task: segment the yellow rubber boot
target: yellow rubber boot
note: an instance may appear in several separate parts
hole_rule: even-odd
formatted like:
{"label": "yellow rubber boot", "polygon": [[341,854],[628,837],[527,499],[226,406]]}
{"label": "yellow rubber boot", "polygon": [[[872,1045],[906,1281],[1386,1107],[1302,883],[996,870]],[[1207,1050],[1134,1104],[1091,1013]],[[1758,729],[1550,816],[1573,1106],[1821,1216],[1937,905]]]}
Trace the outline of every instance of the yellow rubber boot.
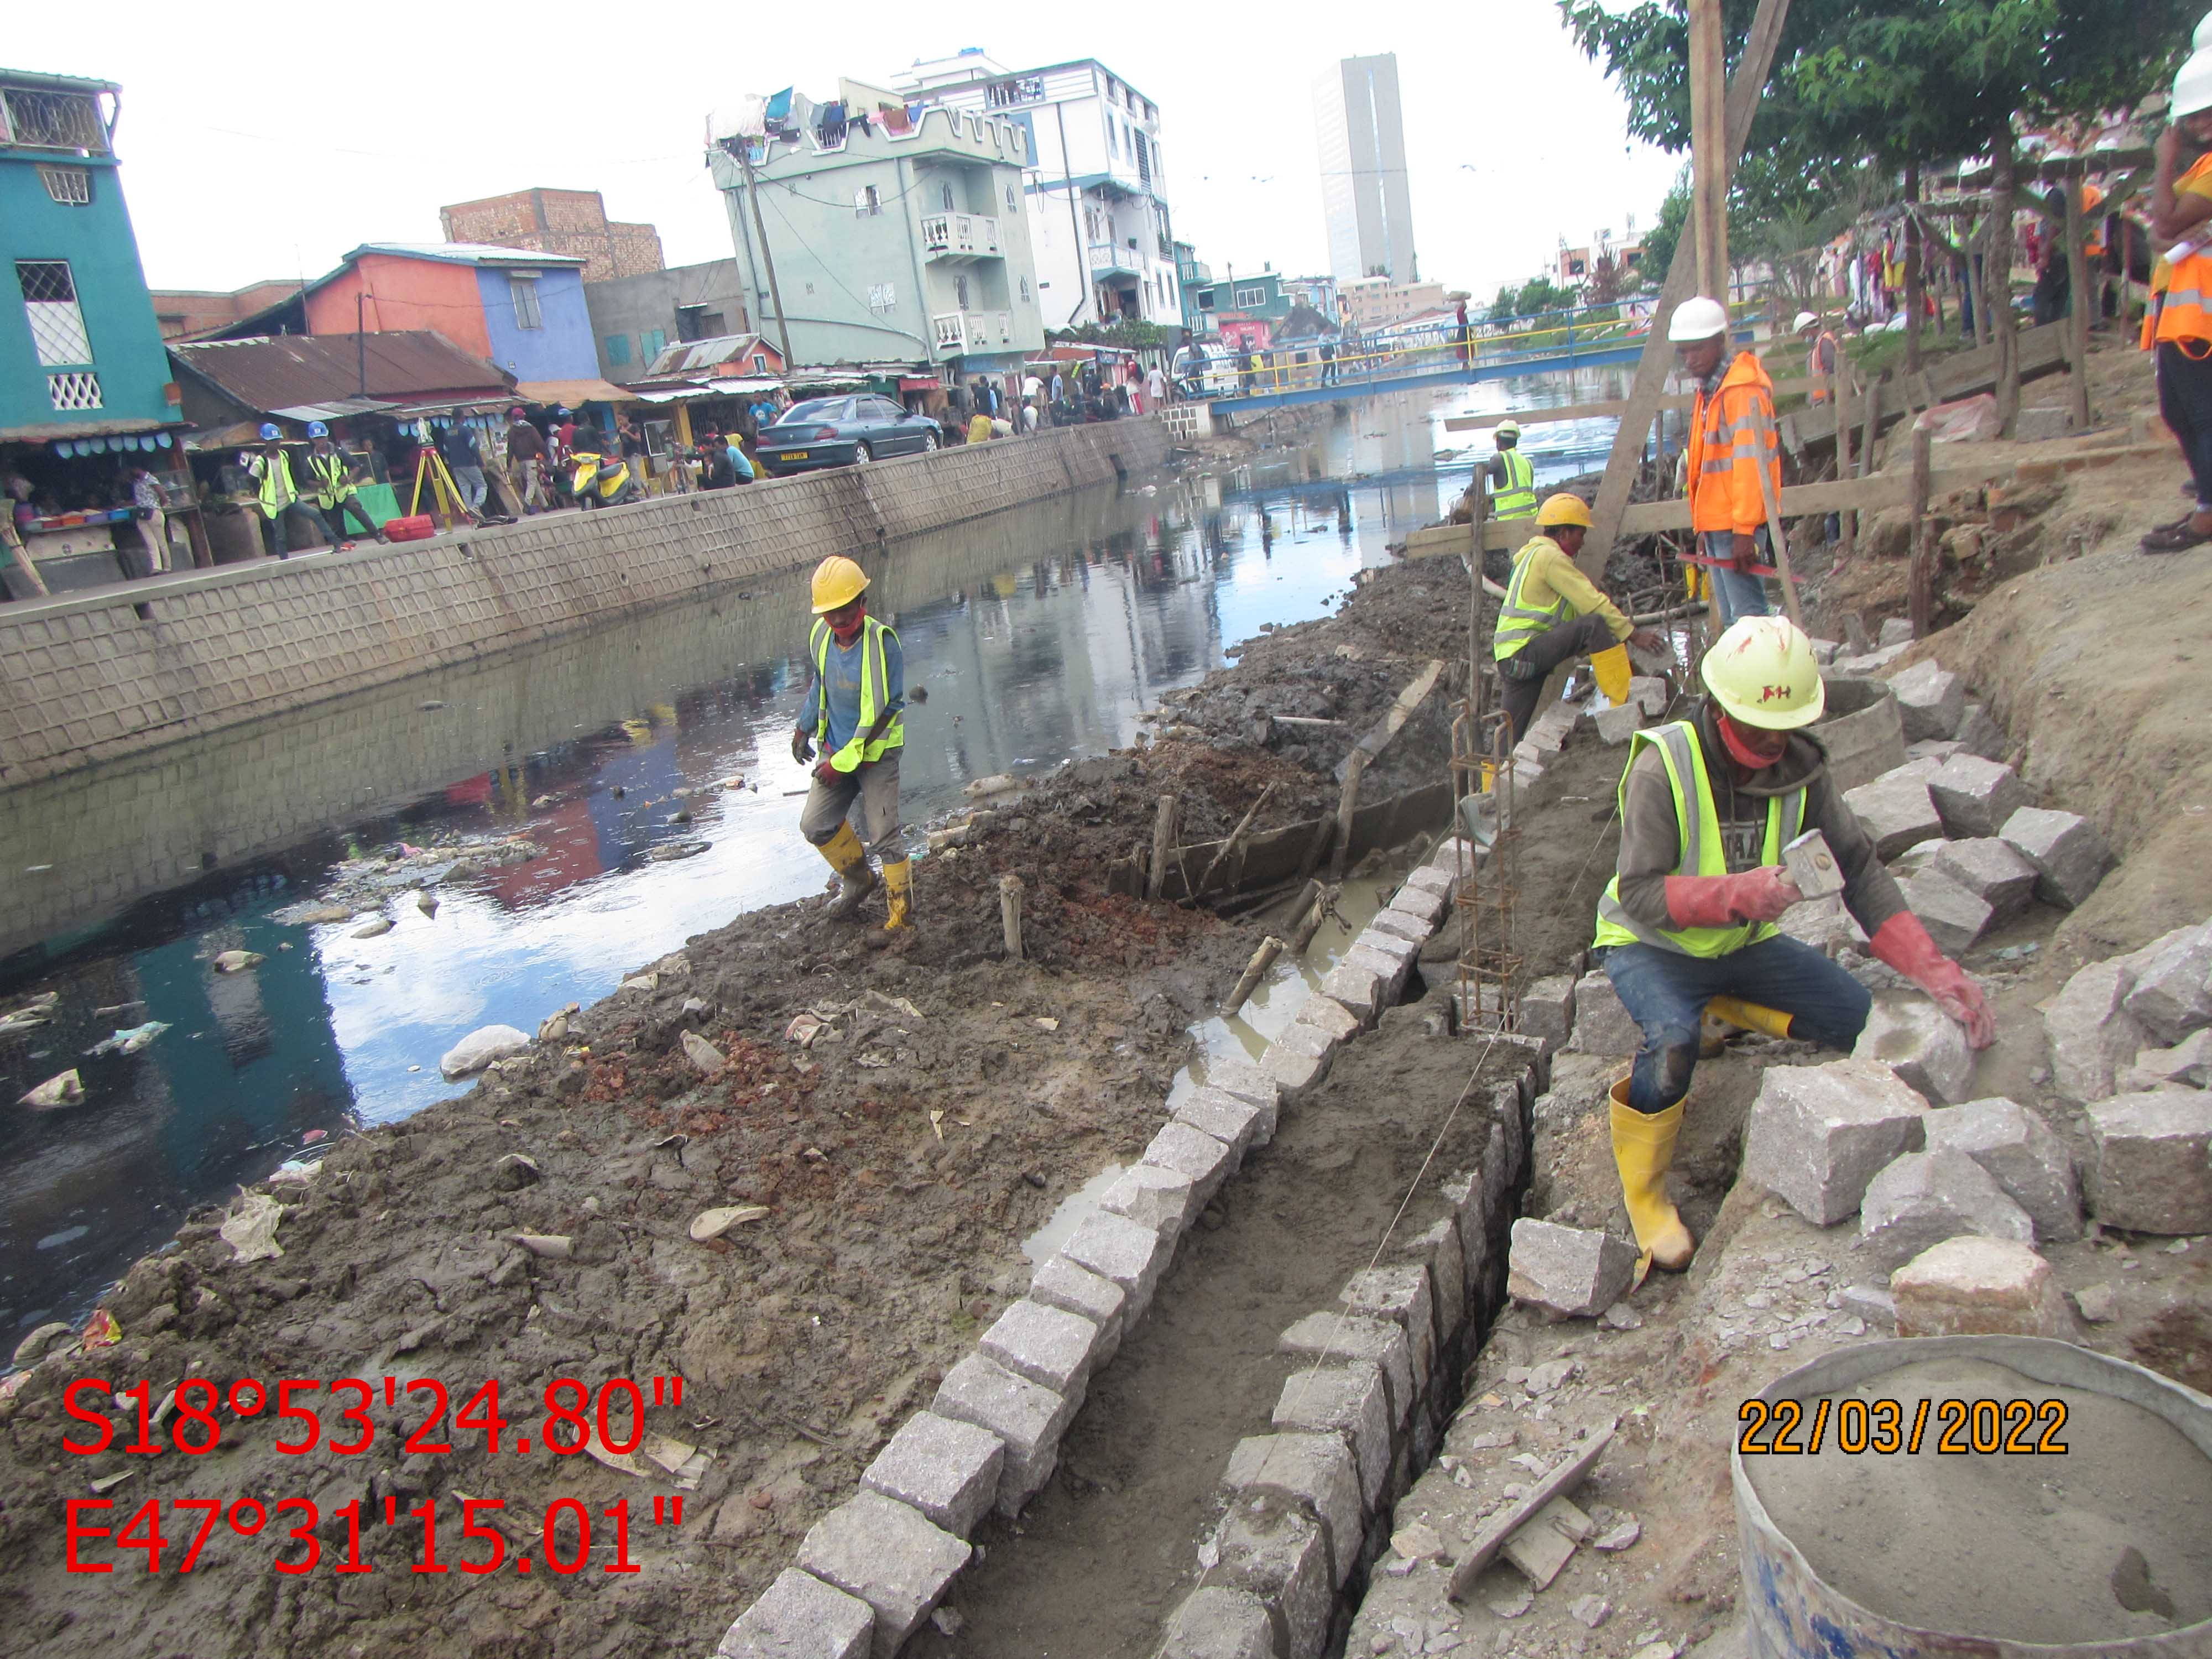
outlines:
{"label": "yellow rubber boot", "polygon": [[830,903],[826,915],[833,920],[850,917],[877,884],[866,861],[866,849],[848,821],[841,824],[834,836],[817,848],[842,880],[841,891]]}
{"label": "yellow rubber boot", "polygon": [[886,932],[911,927],[911,880],[910,860],[902,859],[896,861],[886,860],[882,870],[888,896],[889,915],[885,926]]}
{"label": "yellow rubber boot", "polygon": [[1662,1112],[1649,1115],[1634,1111],[1627,1103],[1628,1079],[1623,1077],[1610,1091],[1612,1143],[1626,1204],[1640,1250],[1637,1282],[1653,1264],[1672,1273],[1686,1269],[1694,1250],[1694,1241],[1666,1194],[1665,1184],[1685,1107],[1680,1101]]}

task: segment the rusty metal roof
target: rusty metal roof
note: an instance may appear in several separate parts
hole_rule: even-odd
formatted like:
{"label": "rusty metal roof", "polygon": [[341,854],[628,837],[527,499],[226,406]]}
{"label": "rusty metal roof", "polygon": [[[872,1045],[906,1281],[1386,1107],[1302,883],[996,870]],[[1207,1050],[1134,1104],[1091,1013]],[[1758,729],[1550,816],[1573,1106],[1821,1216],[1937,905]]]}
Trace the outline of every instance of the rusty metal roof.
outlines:
{"label": "rusty metal roof", "polygon": [[513,377],[432,331],[327,336],[283,335],[239,340],[170,343],[171,357],[238,402],[256,411],[270,412],[358,397],[416,402],[452,395],[456,400],[493,399],[508,395]]}

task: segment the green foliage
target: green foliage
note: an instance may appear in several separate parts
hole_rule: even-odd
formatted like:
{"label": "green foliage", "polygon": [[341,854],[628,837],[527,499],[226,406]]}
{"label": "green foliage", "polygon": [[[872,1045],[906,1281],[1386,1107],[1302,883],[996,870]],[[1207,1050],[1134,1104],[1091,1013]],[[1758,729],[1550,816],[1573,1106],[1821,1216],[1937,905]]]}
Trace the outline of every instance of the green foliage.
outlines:
{"label": "green foliage", "polygon": [[1103,325],[1091,321],[1073,328],[1047,331],[1047,342],[1051,344],[1073,343],[1098,345],[1130,349],[1167,348],[1181,336],[1179,328],[1172,333],[1160,325],[1124,319]]}
{"label": "green foliage", "polygon": [[1642,270],[1646,280],[1663,287],[1681,238],[1686,230],[1693,198],[1690,170],[1686,167],[1678,175],[1662,204],[1657,221],[1644,236]]}

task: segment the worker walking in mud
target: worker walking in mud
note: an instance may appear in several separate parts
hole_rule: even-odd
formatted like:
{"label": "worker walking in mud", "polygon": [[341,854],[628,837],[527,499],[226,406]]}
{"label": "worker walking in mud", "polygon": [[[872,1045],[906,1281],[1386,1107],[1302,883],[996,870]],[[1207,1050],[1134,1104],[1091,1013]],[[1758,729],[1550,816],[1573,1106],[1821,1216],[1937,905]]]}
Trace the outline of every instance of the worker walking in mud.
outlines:
{"label": "worker walking in mud", "polygon": [[1575,562],[1592,523],[1589,507],[1578,496],[1565,492],[1552,495],[1535,513],[1537,533],[1521,544],[1493,635],[1493,657],[1501,684],[1511,744],[1518,743],[1525,733],[1547,678],[1562,663],[1587,653],[1599,667],[1601,687],[1617,702],[1625,695],[1630,670],[1623,641],[1633,641],[1641,649],[1664,651],[1667,641],[1652,630],[1637,630],[1629,618],[1577,568]]}
{"label": "worker walking in mud", "polygon": [[1762,579],[1774,574],[1760,467],[1765,466],[1777,502],[1781,487],[1778,428],[1772,400],[1772,382],[1757,356],[1747,349],[1727,360],[1729,315],[1720,301],[1698,295],[1680,303],[1669,319],[1668,339],[1676,344],[1680,364],[1697,386],[1687,455],[1687,492],[1696,548],[1687,562],[1703,568],[1711,581],[1713,610],[1723,629],[1741,617],[1769,615]]}
{"label": "worker walking in mud", "polygon": [[1618,793],[1621,833],[1617,873],[1599,902],[1595,942],[1616,993],[1643,1035],[1631,1072],[1610,1089],[1612,1146],[1644,1267],[1686,1268],[1695,1244],[1665,1191],[1665,1181],[1700,1052],[1701,1018],[1710,999],[1732,997],[1785,1016],[1787,1034],[1848,1052],[1856,1042],[1872,1007],[1869,991],[1820,951],[1778,931],[1774,924],[1802,896],[1781,869],[1783,847],[1808,829],[1823,833],[1842,875],[1844,903],[1869,937],[1871,955],[1923,988],[1978,1050],[1994,1041],[1994,1024],[1978,984],[1939,951],[1876,856],[1875,845],[1827,775],[1824,748],[1805,730],[1825,709],[1825,690],[1808,637],[1785,618],[1759,616],[1735,622],[1703,659],[1707,693],[1685,720],[1635,733]]}
{"label": "worker walking in mud", "polygon": [[[889,908],[887,931],[910,926],[910,866],[902,842],[898,817],[898,784],[904,698],[902,653],[896,632],[867,614],[864,595],[870,580],[854,560],[837,555],[821,562],[812,578],[813,623],[807,653],[815,674],[791,741],[793,759],[804,766],[812,760],[813,783],[801,813],[800,830],[840,877],[841,889],[827,909],[831,919],[850,918],[878,883],[868,861],[871,850],[881,862]],[[857,801],[868,838],[864,845],[848,817]]]}

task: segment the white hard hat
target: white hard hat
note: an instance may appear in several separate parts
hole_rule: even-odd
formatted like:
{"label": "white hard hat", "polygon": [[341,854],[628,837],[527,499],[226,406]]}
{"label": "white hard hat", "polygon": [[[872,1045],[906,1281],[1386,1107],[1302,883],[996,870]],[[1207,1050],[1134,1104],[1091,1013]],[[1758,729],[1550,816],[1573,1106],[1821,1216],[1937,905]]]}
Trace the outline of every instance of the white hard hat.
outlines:
{"label": "white hard hat", "polygon": [[1793,325],[1793,331],[1801,332],[1818,325],[1820,319],[1816,314],[1809,311],[1802,311],[1796,317]]}
{"label": "white hard hat", "polygon": [[1673,313],[1668,329],[1668,339],[1674,343],[1696,342],[1727,334],[1729,320],[1725,308],[1717,301],[1703,296],[1695,296],[1683,301]]}
{"label": "white hard hat", "polygon": [[2199,23],[2192,37],[2192,51],[2197,52],[2212,52],[2212,12],[2208,12]]}
{"label": "white hard hat", "polygon": [[2168,117],[2174,120],[2212,108],[2212,48],[2200,48],[2185,62],[2174,77]]}
{"label": "white hard hat", "polygon": [[1495,436],[1504,437],[1510,436],[1517,439],[1521,433],[1521,428],[1517,422],[1510,417],[1498,422],[1495,429]]}

